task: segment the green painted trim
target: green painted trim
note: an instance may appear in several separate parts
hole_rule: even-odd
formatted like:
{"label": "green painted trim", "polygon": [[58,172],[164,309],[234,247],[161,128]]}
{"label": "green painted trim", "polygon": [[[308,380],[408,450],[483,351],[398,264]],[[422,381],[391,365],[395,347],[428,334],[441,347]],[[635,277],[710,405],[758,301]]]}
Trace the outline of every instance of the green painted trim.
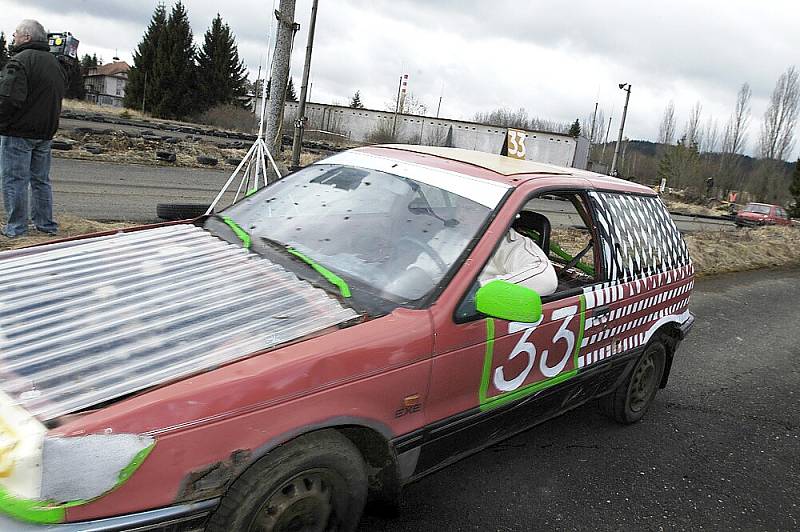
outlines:
{"label": "green painted trim", "polygon": [[563,373],[550,379],[533,383],[512,392],[507,392],[489,399],[485,403],[480,406],[481,411],[489,410],[519,399],[531,394],[553,386],[570,379],[577,375],[578,371],[576,369],[569,372]]}
{"label": "green painted trim", "polygon": [[487,321],[487,340],[481,385],[479,392],[479,407],[481,411],[489,410],[519,399],[531,394],[548,388],[561,383],[574,377],[578,374],[578,358],[584,336],[586,304],[584,295],[579,295],[579,329],[573,354],[574,369],[549,379],[532,383],[517,390],[502,393],[493,397],[487,397],[489,385],[489,378],[491,370],[495,335],[494,322],[490,326]]}
{"label": "green painted trim", "polygon": [[580,317],[579,332],[576,343],[574,354],[574,366],[577,371],[578,368],[578,359],[583,339],[584,339],[585,320],[586,304],[585,299],[585,295],[579,295],[579,313]]}
{"label": "green painted trim", "polygon": [[246,190],[245,197],[248,197],[256,193],[259,190],[256,188],[254,188],[247,191]]}
{"label": "green painted trim", "polygon": [[[91,500],[76,500],[57,505],[51,502],[23,499],[12,496],[0,487],[0,512],[22,521],[40,524],[52,524],[63,523],[66,518],[66,509],[88,504]],[[118,488],[130,479],[135,472],[139,468],[155,447],[155,441],[152,444],[135,455],[128,465],[119,472],[117,481],[114,487],[107,492],[102,494],[93,500],[103,496]]]}
{"label": "green painted trim", "polygon": [[151,445],[137,453],[128,465],[119,472],[117,483],[117,487],[127,482],[153,450],[155,446],[155,440]]}
{"label": "green painted trim", "polygon": [[351,292],[349,287],[344,280],[306,255],[291,247],[287,246],[287,251],[310,266],[321,275],[329,282],[340,290],[342,297],[347,298],[351,298]]}
{"label": "green painted trim", "polygon": [[479,391],[479,405],[485,403],[487,399],[487,395],[489,384],[489,374],[491,370],[495,335],[495,326],[494,319],[487,317],[486,324],[487,341],[486,343],[484,363],[481,384]]}
{"label": "green painted trim", "polygon": [[51,505],[45,502],[19,498],[12,496],[0,486],[0,512],[8,515],[18,520],[28,522],[40,524],[55,524],[64,522],[66,518],[66,513],[65,506]]}
{"label": "green painted trim", "polygon": [[236,235],[242,242],[244,248],[248,249],[251,247],[252,241],[250,235],[228,216],[221,216],[222,220],[233,230]]}

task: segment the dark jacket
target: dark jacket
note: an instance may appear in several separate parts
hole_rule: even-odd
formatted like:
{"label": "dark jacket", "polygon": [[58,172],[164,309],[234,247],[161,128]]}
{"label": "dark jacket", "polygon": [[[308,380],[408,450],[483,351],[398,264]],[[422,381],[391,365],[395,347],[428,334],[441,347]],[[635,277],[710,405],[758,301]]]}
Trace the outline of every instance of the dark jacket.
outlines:
{"label": "dark jacket", "polygon": [[52,139],[58,128],[61,104],[66,88],[66,76],[59,62],[54,55],[50,53],[48,43],[38,42],[30,42],[16,48],[16,52],[0,73],[0,135],[36,139]]}

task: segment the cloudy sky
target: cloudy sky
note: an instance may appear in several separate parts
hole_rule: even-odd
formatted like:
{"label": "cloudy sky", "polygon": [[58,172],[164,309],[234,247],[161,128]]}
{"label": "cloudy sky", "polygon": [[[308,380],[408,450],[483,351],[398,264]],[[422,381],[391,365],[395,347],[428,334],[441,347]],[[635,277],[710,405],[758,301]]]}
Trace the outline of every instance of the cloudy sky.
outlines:
{"label": "cloudy sky", "polygon": [[[748,151],[754,150],[762,117],[776,79],[789,66],[800,61],[799,1],[795,0],[674,0],[667,2],[573,0],[569,2],[521,0],[320,0],[312,68],[312,101],[346,103],[357,89],[367,107],[383,109],[395,94],[400,73],[410,74],[410,89],[433,113],[442,94],[441,117],[471,119],[477,111],[524,107],[530,115],[564,123],[591,115],[596,100],[608,115],[614,110],[613,138],[625,98],[617,83],[630,82],[633,88],[625,135],[637,139],[655,139],[664,106],[673,99],[680,130],[695,102],[702,102],[704,119],[712,115],[723,126],[733,108],[737,92],[743,81],[751,84],[753,95]],[[10,35],[17,20],[36,17],[51,31],[70,31],[81,40],[80,53],[96,53],[108,61],[116,54],[128,62],[151,16],[157,0],[0,0],[3,17],[0,29]],[[264,61],[272,19],[270,13],[280,0],[185,0],[197,42],[218,11],[236,34],[241,53],[254,78],[259,64]],[[301,24],[292,60],[292,75],[299,89],[312,0],[297,0],[296,20]]]}

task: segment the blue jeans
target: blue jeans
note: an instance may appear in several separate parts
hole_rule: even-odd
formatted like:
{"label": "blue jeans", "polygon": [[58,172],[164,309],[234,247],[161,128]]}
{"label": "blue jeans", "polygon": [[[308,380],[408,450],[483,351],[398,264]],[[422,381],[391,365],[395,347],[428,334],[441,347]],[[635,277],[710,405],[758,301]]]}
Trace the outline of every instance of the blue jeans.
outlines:
{"label": "blue jeans", "polygon": [[11,237],[23,236],[28,230],[29,206],[28,188],[32,193],[32,206],[31,219],[38,230],[49,233],[55,233],[59,227],[53,218],[52,188],[49,179],[51,160],[51,141],[7,136],[0,136],[0,175],[2,182],[4,206],[7,217],[7,223],[3,229],[5,235]]}

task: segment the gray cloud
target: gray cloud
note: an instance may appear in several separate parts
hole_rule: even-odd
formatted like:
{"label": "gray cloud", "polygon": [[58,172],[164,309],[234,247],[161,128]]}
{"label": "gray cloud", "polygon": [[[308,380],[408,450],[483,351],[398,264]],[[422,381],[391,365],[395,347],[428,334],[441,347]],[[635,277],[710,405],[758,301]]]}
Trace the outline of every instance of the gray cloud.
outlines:
{"label": "gray cloud", "polygon": [[[394,97],[400,72],[411,74],[411,90],[433,111],[444,86],[443,115],[462,119],[496,107],[526,107],[530,114],[562,122],[589,115],[597,96],[608,115],[613,107],[619,115],[623,96],[615,84],[626,80],[634,85],[627,133],[634,137],[654,137],[663,105],[674,99],[680,126],[694,101],[702,101],[705,114],[724,122],[732,108],[739,85],[747,80],[753,88],[753,138],[777,75],[795,61],[800,35],[794,28],[800,9],[794,0],[755,2],[748,0],[674,0],[668,3],[634,2],[620,0],[559,2],[491,0],[321,0],[312,68],[313,100],[345,102],[358,89],[369,106],[380,109]],[[81,39],[83,50],[114,51],[135,49],[157,2],[75,0],[56,4],[45,0],[0,0],[0,7],[7,16],[24,18],[29,11],[41,17],[46,26],[70,29]],[[261,0],[185,0],[198,42],[217,11],[233,29],[253,78],[265,55],[267,37],[272,21],[272,3]],[[301,24],[292,61],[292,75],[299,87],[311,0],[298,0],[296,18]]]}

